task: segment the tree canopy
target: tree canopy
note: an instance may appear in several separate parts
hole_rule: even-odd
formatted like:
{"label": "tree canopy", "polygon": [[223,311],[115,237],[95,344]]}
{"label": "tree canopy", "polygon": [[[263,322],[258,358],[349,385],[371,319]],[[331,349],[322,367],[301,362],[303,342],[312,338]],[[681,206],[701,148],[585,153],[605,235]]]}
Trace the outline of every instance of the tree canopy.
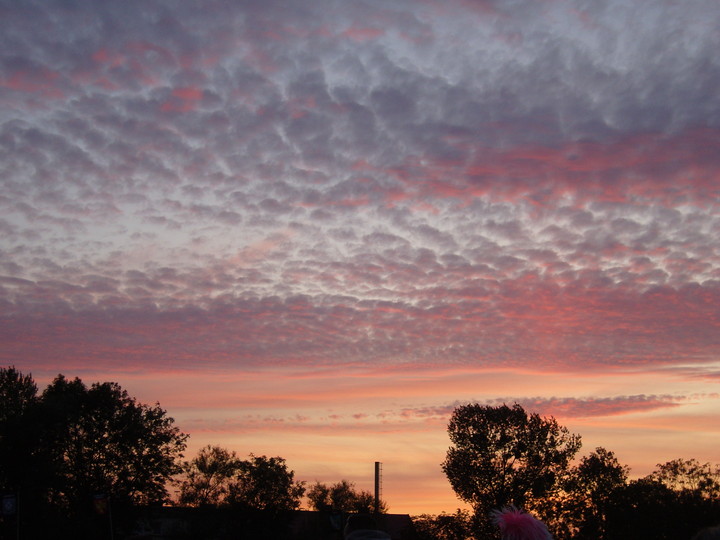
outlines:
{"label": "tree canopy", "polygon": [[20,372],[14,367],[0,368],[0,426],[8,427],[7,422],[21,417],[37,401],[37,387],[31,375],[25,375]]}
{"label": "tree canopy", "polygon": [[53,455],[59,476],[55,494],[70,500],[78,500],[96,493],[111,494],[114,498],[134,503],[160,503],[168,501],[167,480],[180,471],[178,460],[183,456],[187,435],[181,433],[159,405],[151,406],[140,404],[116,383],[94,383],[88,388],[77,378],[69,382],[62,375],[57,377],[42,394],[42,403],[46,406],[49,425],[46,451]]}
{"label": "tree canopy", "polygon": [[626,485],[629,471],[628,467],[621,464],[612,451],[599,447],[581,459],[578,464],[570,469],[563,483],[563,493],[550,502],[551,508],[543,509],[549,525],[555,528],[556,534],[562,530],[565,537],[574,535],[587,540],[607,538],[608,514],[614,504],[616,493]]}
{"label": "tree canopy", "polygon": [[[375,497],[370,492],[363,490],[358,491],[353,483],[344,479],[329,486],[325,484],[317,482],[309,489],[307,495],[311,509],[320,510],[330,510],[342,512],[363,513],[373,513],[375,510]],[[381,500],[379,503],[379,509],[380,513],[387,513],[387,506],[386,502]]]}
{"label": "tree canopy", "polygon": [[[192,460],[181,462],[188,438],[160,406],[140,404],[115,382],[95,383],[88,387],[78,378],[70,380],[59,374],[40,395],[32,377],[10,367],[0,369],[0,492],[19,494],[33,521],[57,524],[63,520],[78,538],[94,536],[80,534],[67,518],[79,518],[89,509],[91,496],[101,493],[126,506],[169,503],[167,488],[173,476],[183,472],[178,502],[183,505],[231,508],[230,514],[244,516],[237,523],[263,537],[284,537],[286,511],[298,509],[306,490],[283,458],[251,455],[245,461],[229,450],[208,444]],[[580,439],[553,419],[526,412],[520,405],[487,406],[471,404],[456,408],[447,427],[452,444],[441,466],[459,497],[473,506],[474,514],[459,509],[456,513],[415,518],[422,540],[456,540],[491,537],[497,532],[488,520],[491,511],[511,504],[539,515],[546,523],[557,540],[605,540],[617,538],[652,538],[656,540],[686,540],[703,527],[716,523],[720,510],[720,467],[690,459],[676,459],[660,464],[645,478],[628,481],[629,468],[621,464],[613,452],[599,447],[573,465],[572,460],[580,447]],[[317,482],[306,491],[311,509],[366,513],[374,512],[374,498],[369,492],[356,490],[354,483],[344,480],[328,485]],[[387,512],[387,504],[381,500],[380,512]],[[257,510],[271,518],[257,519]]]}
{"label": "tree canopy", "polygon": [[38,424],[39,417],[37,387],[31,375],[24,375],[13,367],[0,369],[0,490],[12,492],[26,491],[37,483],[46,471],[42,459],[38,452],[42,430]]}
{"label": "tree canopy", "polygon": [[488,522],[489,511],[511,505],[536,513],[548,526],[556,540],[606,540],[620,538],[642,538],[688,540],[703,527],[717,523],[720,512],[720,467],[690,459],[676,459],[658,465],[654,472],[644,478],[628,481],[629,468],[621,464],[613,452],[599,447],[573,465],[573,458],[580,447],[580,436],[572,434],[553,419],[526,412],[520,405],[487,406],[472,404],[456,408],[447,429],[452,443],[442,467],[459,498],[471,504],[474,510],[469,523],[465,516],[442,515],[435,518],[424,516],[417,518],[425,536],[437,540],[458,537],[468,527],[477,538],[494,538],[498,531]]}
{"label": "tree canopy", "polygon": [[[75,512],[83,508],[94,494],[103,493],[116,501],[137,504],[162,503],[168,501],[167,482],[180,470],[179,463],[188,436],[174,426],[174,422],[158,404],[151,406],[139,403],[116,383],[95,383],[88,388],[78,377],[71,381],[59,374],[39,397],[31,375],[22,375],[13,368],[2,368],[0,372],[0,398],[4,407],[0,424],[0,456],[18,451],[18,441],[25,457],[0,462],[0,488],[17,492],[30,490],[46,502]],[[15,474],[14,469],[27,467],[29,459],[42,471],[42,475]]]}
{"label": "tree canopy", "polygon": [[250,453],[250,458],[240,462],[237,473],[233,482],[229,484],[228,503],[243,509],[280,511],[287,510],[294,510],[300,507],[301,500],[305,492],[304,482],[294,481],[294,471],[288,469],[285,459],[277,457],[256,456]]}
{"label": "tree canopy", "polygon": [[304,482],[294,481],[294,471],[289,470],[283,458],[250,455],[248,460],[242,460],[237,457],[236,453],[217,446],[208,445],[200,450],[195,458],[183,464],[184,477],[180,483],[179,503],[191,506],[233,506],[249,510],[270,510],[277,511],[298,509],[305,491]]}
{"label": "tree canopy", "polygon": [[701,463],[695,459],[684,460],[679,458],[657,465],[657,469],[650,475],[652,479],[662,483],[674,491],[705,498],[720,498],[720,467],[714,467],[709,463]]}
{"label": "tree canopy", "polygon": [[471,530],[472,528],[472,522],[470,514],[467,510],[457,509],[454,514],[443,513],[436,515],[423,514],[413,517],[414,526],[419,540],[467,540],[473,538]]}
{"label": "tree canopy", "polygon": [[195,458],[183,463],[184,478],[180,484],[179,502],[184,505],[193,506],[220,506],[226,504],[229,491],[229,487],[240,468],[240,461],[236,453],[217,446],[208,445],[200,450]]}
{"label": "tree canopy", "polygon": [[455,409],[448,424],[448,432],[453,445],[448,450],[442,467],[455,492],[460,498],[473,506],[478,529],[486,532],[492,529],[489,523],[489,512],[510,505],[525,507],[559,489],[561,477],[581,445],[579,436],[570,433],[553,418],[544,418],[535,413],[528,414],[520,404],[495,406],[469,404]]}

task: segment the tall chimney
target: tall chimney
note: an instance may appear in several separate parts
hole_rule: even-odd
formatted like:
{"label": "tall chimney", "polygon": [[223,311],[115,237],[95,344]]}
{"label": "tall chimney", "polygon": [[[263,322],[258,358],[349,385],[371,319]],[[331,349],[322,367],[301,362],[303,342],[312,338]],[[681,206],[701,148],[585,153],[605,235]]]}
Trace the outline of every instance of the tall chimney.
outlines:
{"label": "tall chimney", "polygon": [[375,462],[375,483],[374,506],[374,512],[378,515],[380,512],[381,489],[382,477],[382,466],[381,462]]}

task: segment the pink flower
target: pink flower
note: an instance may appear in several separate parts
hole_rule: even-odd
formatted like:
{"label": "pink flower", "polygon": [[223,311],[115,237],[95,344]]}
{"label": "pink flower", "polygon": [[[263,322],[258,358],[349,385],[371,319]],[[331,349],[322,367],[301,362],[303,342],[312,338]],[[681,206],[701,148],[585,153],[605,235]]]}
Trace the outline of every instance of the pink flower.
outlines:
{"label": "pink flower", "polygon": [[508,507],[501,510],[495,510],[492,514],[494,523],[500,528],[503,540],[553,540],[545,524],[531,515],[520,510],[514,507]]}

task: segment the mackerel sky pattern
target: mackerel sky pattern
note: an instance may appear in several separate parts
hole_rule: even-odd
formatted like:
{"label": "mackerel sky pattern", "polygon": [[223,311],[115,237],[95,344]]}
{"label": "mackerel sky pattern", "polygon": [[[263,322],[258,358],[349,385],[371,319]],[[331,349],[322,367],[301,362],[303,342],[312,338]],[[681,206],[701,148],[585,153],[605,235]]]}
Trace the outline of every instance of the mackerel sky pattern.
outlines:
{"label": "mackerel sky pattern", "polygon": [[[35,373],[118,377],[145,372],[194,373],[281,370],[528,370],[560,377],[595,373],[636,376],[636,392],[521,396],[506,387],[490,399],[516,399],[549,413],[579,417],[678,407],[699,397],[682,383],[660,391],[640,383],[648,372],[708,383],[702,399],[717,400],[720,337],[720,4],[715,0],[636,0],[206,1],[0,1],[0,361]],[[455,402],[407,404],[419,416],[442,414]]]}

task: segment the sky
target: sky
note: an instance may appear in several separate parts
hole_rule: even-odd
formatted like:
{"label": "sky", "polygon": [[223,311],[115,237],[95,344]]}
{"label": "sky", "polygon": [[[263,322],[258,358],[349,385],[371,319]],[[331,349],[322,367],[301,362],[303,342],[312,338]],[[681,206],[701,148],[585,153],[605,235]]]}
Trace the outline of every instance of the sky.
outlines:
{"label": "sky", "polygon": [[396,513],[452,512],[460,505],[440,467],[448,447],[447,422],[453,410],[464,403],[515,404],[556,419],[584,439],[580,456],[605,446],[638,477],[678,457],[717,462],[720,435],[720,92],[720,4],[715,0],[306,0],[300,1],[0,0],[0,364],[31,373],[42,390],[58,373],[92,382],[116,381],[140,402],[161,405],[189,437],[188,458],[210,443],[239,453],[284,457],[299,481],[334,483],[344,478],[372,492],[375,460],[383,463],[383,497]]}

